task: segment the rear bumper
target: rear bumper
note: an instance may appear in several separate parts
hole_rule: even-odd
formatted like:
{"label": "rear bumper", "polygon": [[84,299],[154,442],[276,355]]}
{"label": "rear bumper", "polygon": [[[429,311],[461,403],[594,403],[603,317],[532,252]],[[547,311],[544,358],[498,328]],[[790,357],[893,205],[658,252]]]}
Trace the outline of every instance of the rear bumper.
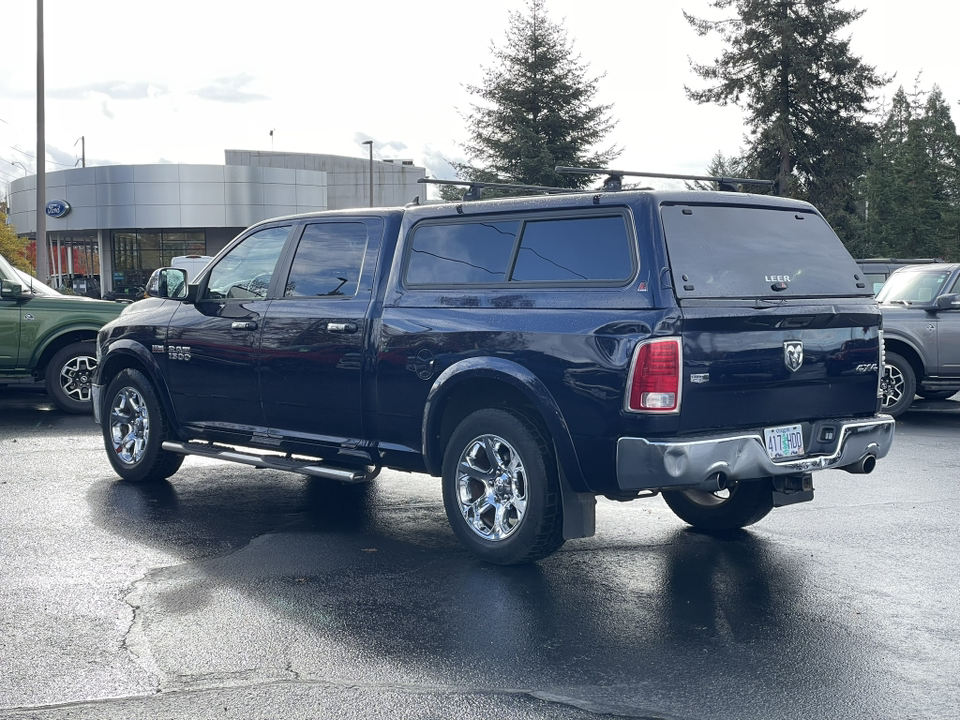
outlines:
{"label": "rear bumper", "polygon": [[744,433],[701,436],[694,438],[649,440],[642,438],[621,437],[617,444],[617,479],[621,489],[658,489],[697,486],[719,473],[731,481],[783,475],[794,475],[819,470],[852,466],[871,454],[878,459],[887,455],[893,442],[895,422],[889,415],[879,415],[869,418],[821,421],[816,425],[830,424],[838,428],[835,448],[832,452],[776,462],[770,459],[765,449],[762,431]]}

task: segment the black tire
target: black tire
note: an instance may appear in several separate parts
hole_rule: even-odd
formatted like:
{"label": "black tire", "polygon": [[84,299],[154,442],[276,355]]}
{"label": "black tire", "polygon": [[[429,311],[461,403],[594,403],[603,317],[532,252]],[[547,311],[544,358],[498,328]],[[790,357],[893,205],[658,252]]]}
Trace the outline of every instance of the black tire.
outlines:
{"label": "black tire", "polygon": [[521,415],[502,409],[482,409],[466,417],[454,431],[445,450],[442,472],[443,499],[449,522],[462,545],[484,561],[504,565],[532,562],[548,556],[562,545],[562,506],[557,468],[551,444],[535,424]]}
{"label": "black tire", "polygon": [[110,463],[118,475],[124,480],[132,482],[154,482],[166,479],[178,470],[184,459],[183,454],[164,451],[161,446],[170,431],[165,411],[149,379],[140,371],[133,369],[124,369],[109,383],[104,399],[102,426],[104,443]]}
{"label": "black tire", "polygon": [[896,418],[903,414],[911,405],[916,394],[917,385],[914,370],[908,361],[899,354],[887,351],[885,355],[884,375],[881,382],[882,402],[882,411]]}
{"label": "black tire", "polygon": [[48,395],[59,408],[69,413],[80,414],[92,413],[92,374],[97,365],[95,341],[74,342],[59,350],[51,359],[45,370],[44,376],[45,388]]}
{"label": "black tire", "polygon": [[679,490],[662,492],[663,498],[672,511],[681,519],[698,529],[719,531],[738,529],[754,524],[766,516],[773,508],[773,489],[769,480],[739,481],[732,488],[714,493],[696,490]]}
{"label": "black tire", "polygon": [[957,393],[957,390],[926,390],[920,388],[915,392],[923,398],[929,400],[943,400],[953,396]]}

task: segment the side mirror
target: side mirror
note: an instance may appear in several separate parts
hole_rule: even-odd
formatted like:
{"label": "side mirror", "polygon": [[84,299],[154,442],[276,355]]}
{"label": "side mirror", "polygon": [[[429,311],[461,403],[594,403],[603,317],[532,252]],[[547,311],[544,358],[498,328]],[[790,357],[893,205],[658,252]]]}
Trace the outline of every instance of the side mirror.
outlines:
{"label": "side mirror", "polygon": [[22,295],[22,286],[18,283],[6,280],[2,280],[0,283],[0,296],[4,299],[19,299]]}
{"label": "side mirror", "polygon": [[187,275],[185,270],[171,267],[166,267],[155,270],[148,280],[146,288],[146,295],[150,297],[178,299],[184,299],[187,295]]}
{"label": "side mirror", "polygon": [[960,309],[960,294],[952,293],[938,296],[934,303],[937,310],[956,310]]}

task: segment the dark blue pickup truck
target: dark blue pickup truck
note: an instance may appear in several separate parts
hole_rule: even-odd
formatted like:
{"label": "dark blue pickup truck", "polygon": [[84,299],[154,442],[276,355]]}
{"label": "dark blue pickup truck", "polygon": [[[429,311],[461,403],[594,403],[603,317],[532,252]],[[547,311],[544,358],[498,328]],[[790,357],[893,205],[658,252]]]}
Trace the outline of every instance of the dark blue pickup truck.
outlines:
{"label": "dark blue pickup truck", "polygon": [[189,286],[181,269],[163,268],[152,276],[147,295],[100,331],[94,392],[96,413],[112,468],[126,481],[154,481],[173,476],[188,453],[356,483],[370,480],[384,467],[440,475],[448,519],[463,545],[486,561],[507,564],[542,559],[568,539],[593,535],[597,494],[622,501],[659,494],[686,523],[714,531],[755,523],[775,507],[813,499],[812,472],[829,468],[869,473],[892,445],[894,420],[880,413],[881,332],[873,290],[822,216],[809,204],[766,196],[724,192],[630,190],[556,194],[386,209],[361,209],[278,218],[253,226],[228,245]]}

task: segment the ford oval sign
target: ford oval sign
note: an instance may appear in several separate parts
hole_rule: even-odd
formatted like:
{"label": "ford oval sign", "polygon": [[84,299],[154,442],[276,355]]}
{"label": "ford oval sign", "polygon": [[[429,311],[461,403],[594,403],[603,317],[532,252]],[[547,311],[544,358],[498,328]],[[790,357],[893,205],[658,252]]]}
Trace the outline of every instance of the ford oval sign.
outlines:
{"label": "ford oval sign", "polygon": [[47,203],[45,207],[45,214],[54,218],[60,218],[69,213],[71,206],[64,200],[54,200]]}

